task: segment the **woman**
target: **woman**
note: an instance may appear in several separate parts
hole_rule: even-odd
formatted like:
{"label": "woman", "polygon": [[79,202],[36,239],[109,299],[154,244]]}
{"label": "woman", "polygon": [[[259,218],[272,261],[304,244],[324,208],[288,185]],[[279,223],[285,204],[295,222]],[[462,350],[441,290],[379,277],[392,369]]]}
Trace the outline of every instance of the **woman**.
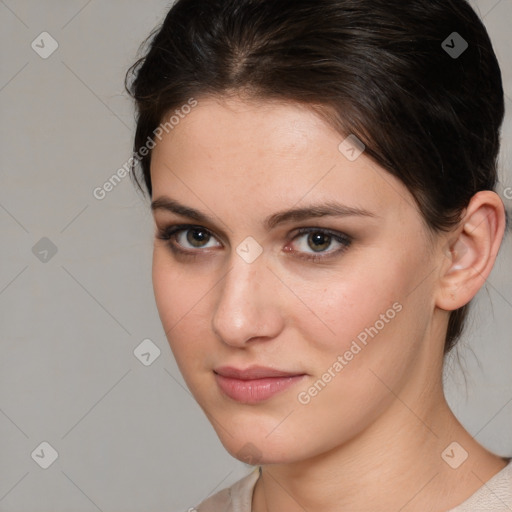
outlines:
{"label": "woman", "polygon": [[510,460],[486,450],[463,428],[449,408],[442,387],[443,358],[460,338],[469,304],[490,273],[505,230],[504,205],[495,191],[499,133],[504,113],[501,73],[484,26],[465,0],[280,0],[178,0],[151,39],[145,55],[130,70],[127,84],[139,110],[134,149],[152,205],[156,228],[152,279],[158,310],[169,342],[185,381],[230,454],[258,467],[253,473],[197,506],[198,511],[264,512],[283,511],[512,511],[512,467]]}

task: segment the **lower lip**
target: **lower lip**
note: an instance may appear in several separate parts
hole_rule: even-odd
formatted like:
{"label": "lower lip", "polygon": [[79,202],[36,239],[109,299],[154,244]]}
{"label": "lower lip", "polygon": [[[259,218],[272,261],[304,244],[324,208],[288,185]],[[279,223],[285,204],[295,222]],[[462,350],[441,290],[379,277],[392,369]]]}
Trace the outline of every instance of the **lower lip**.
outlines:
{"label": "lower lip", "polygon": [[223,393],[233,400],[247,404],[254,404],[268,399],[280,392],[286,390],[305,377],[305,375],[301,375],[285,377],[273,377],[249,380],[244,380],[226,377],[215,374],[216,381]]}

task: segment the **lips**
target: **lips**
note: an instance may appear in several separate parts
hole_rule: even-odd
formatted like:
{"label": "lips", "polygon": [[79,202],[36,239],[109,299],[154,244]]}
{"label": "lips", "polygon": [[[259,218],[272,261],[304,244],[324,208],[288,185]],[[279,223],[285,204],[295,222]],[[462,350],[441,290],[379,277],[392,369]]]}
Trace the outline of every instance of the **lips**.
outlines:
{"label": "lips", "polygon": [[257,366],[253,366],[246,369],[240,369],[232,367],[221,367],[214,370],[216,381],[221,391],[231,399],[244,404],[255,404],[267,400],[273,396],[289,388],[301,380],[305,377],[304,373],[282,371],[271,368]]}
{"label": "lips", "polygon": [[214,372],[224,377],[242,380],[251,380],[269,378],[286,377],[290,377],[304,374],[300,372],[287,372],[278,370],[271,368],[259,366],[253,366],[243,370],[228,366],[215,369]]}

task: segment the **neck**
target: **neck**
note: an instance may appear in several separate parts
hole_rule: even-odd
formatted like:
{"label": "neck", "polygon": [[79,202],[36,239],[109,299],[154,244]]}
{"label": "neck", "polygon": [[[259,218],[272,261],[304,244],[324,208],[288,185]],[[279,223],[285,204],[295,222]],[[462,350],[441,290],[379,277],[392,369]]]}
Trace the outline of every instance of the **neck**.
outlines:
{"label": "neck", "polygon": [[[428,398],[422,390],[415,394],[402,392],[379,419],[354,438],[330,451],[302,461],[264,466],[253,495],[253,512],[274,512],[284,510],[291,512],[315,511],[332,512],[348,511],[359,512],[370,510],[414,512],[442,512],[459,505],[506,465],[505,461],[489,452],[476,442],[457,420],[447,404],[442,389],[442,385],[439,381],[428,392]],[[446,461],[455,466],[464,454],[463,449],[468,453],[468,458],[455,470]],[[455,441],[463,448],[454,445],[453,449],[444,451]],[[445,451],[445,459],[441,455]]]}

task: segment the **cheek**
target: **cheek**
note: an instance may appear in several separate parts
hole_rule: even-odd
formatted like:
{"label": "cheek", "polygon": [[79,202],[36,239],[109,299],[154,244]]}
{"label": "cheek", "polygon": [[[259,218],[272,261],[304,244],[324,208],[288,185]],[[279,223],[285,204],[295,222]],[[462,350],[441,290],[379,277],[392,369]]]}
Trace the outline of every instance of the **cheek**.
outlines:
{"label": "cheek", "polygon": [[[312,313],[297,320],[304,344],[301,360],[308,362],[306,367],[311,376],[304,385],[297,390],[296,403],[300,404],[295,416],[306,431],[321,431],[319,445],[314,449],[327,449],[334,444],[352,437],[372,422],[394,399],[389,389],[399,389],[411,377],[428,314],[417,317],[420,302],[425,301],[425,296],[410,294],[411,284],[415,282],[412,271],[407,271],[399,264],[394,267],[387,265],[379,270],[368,268],[367,272],[357,273],[325,283],[321,288],[321,300],[315,299],[304,290],[304,302],[313,304],[314,313],[326,323],[323,327]],[[287,431],[283,428],[282,433],[286,437]],[[331,425],[339,425],[336,430]]]}
{"label": "cheek", "polygon": [[207,304],[207,296],[215,284],[215,280],[208,281],[206,273],[190,272],[181,265],[174,263],[166,248],[156,246],[153,253],[152,279],[156,304],[160,319],[169,343],[178,365],[182,370],[187,365],[194,367],[199,360],[198,358],[190,355],[200,353],[199,345],[204,337],[204,326],[207,319],[204,309]]}
{"label": "cheek", "polygon": [[162,319],[165,323],[166,330],[192,312],[213,287],[215,283],[214,274],[204,269],[198,270],[196,264],[187,265],[176,262],[166,247],[162,246],[156,246],[153,252],[152,277],[156,304]]}
{"label": "cheek", "polygon": [[[433,310],[431,283],[417,269],[428,269],[426,258],[419,251],[414,254],[398,256],[390,250],[376,258],[370,257],[335,274],[320,274],[313,287],[305,287],[297,278],[295,285],[303,302],[312,306],[308,312],[301,307],[302,315],[293,314],[295,324],[304,344],[305,360],[310,361],[310,369],[317,379],[327,372],[336,373],[336,382],[353,396],[364,394],[362,384],[369,384],[368,379],[373,378],[370,369],[391,383],[403,378],[422,342]],[[292,316],[293,306],[287,310],[287,315]]]}
{"label": "cheek", "polygon": [[166,333],[170,330],[180,317],[181,310],[184,306],[190,287],[184,286],[179,273],[170,263],[170,259],[164,248],[155,247],[153,253],[152,277],[154,294],[157,307],[161,321]]}
{"label": "cheek", "polygon": [[300,315],[294,314],[292,304],[286,313],[294,317],[302,333],[309,333],[308,340],[318,349],[325,351],[346,351],[353,340],[359,336],[363,340],[365,331],[376,324],[380,331],[384,331],[382,323],[384,320],[386,326],[397,317],[396,313],[397,305],[393,310],[393,304],[398,303],[402,304],[406,297],[410,279],[408,272],[399,266],[385,265],[381,266],[361,264],[348,266],[346,270],[316,276],[314,285],[305,287],[299,275],[291,285],[301,301],[309,307],[305,310],[303,306],[299,304]]}

